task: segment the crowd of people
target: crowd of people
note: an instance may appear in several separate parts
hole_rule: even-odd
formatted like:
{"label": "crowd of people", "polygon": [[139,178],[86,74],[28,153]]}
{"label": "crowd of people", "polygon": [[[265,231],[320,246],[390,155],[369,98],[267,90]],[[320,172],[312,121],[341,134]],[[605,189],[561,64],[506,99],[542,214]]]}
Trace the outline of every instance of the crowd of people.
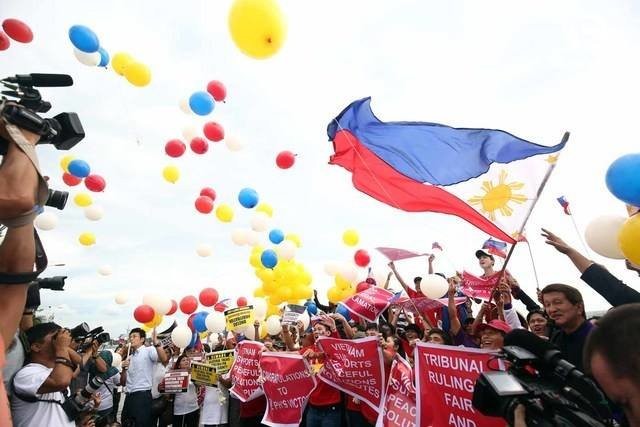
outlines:
{"label": "crowd of people", "polygon": [[[210,352],[232,348],[247,337],[240,334],[222,334],[210,341],[184,350],[163,346],[154,330],[150,337],[139,327],[130,331],[128,341],[114,351],[101,350],[98,342],[74,338],[68,329],[51,322],[34,324],[33,308],[27,305],[27,287],[35,275],[31,271],[43,254],[32,222],[45,196],[46,183],[39,171],[34,151],[38,136],[3,123],[0,134],[9,144],[0,169],[0,221],[8,227],[0,249],[0,363],[3,367],[3,387],[0,396],[0,425],[25,426],[93,426],[121,424],[127,426],[173,425],[178,426],[260,426],[268,402],[263,396],[243,403],[228,392],[236,379],[228,374],[220,376],[216,385],[189,384],[185,393],[166,393],[163,384],[164,373],[171,369],[187,369],[191,362]],[[321,369],[324,356],[316,341],[323,336],[347,340],[370,336],[378,338],[387,367],[396,358],[403,358],[413,365],[415,343],[422,341],[449,346],[459,346],[501,351],[506,334],[515,329],[528,329],[557,347],[565,360],[594,378],[611,401],[612,406],[629,425],[640,425],[640,319],[640,293],[620,281],[602,266],[593,262],[552,233],[544,229],[542,234],[548,244],[567,257],[579,269],[581,279],[615,308],[603,317],[588,319],[582,294],[576,287],[561,283],[550,284],[540,289],[536,298],[527,295],[513,275],[505,271],[496,287],[490,302],[482,302],[477,310],[473,310],[474,298],[461,305],[456,305],[456,297],[460,297],[460,276],[449,277],[448,305],[430,318],[417,310],[402,309],[392,304],[375,323],[349,319],[337,312],[334,304],[325,305],[315,297],[315,304],[320,310],[307,327],[301,322],[292,326],[284,324],[281,333],[260,338],[267,351],[298,353],[308,360],[311,366]],[[308,401],[301,424],[308,426],[374,426],[378,415],[372,408],[325,382],[319,380]],[[412,288],[404,279],[393,262],[388,265],[410,299],[422,298],[420,277],[414,278]],[[497,274],[494,254],[481,250],[475,253],[484,278]],[[518,313],[513,300],[522,301],[528,313]],[[526,424],[526,410],[519,409],[517,422]],[[434,272],[435,257],[429,257],[428,272]],[[254,336],[260,337],[258,321]]]}

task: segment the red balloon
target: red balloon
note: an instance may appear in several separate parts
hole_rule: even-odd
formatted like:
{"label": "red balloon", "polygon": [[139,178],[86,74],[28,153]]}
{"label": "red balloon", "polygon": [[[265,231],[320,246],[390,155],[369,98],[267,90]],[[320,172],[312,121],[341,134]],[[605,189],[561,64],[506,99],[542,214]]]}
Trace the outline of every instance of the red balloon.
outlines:
{"label": "red balloon", "polygon": [[200,193],[200,196],[204,196],[208,197],[213,201],[215,201],[216,195],[216,194],[215,190],[209,187],[206,187],[202,189]]}
{"label": "red balloon", "polygon": [[0,51],[2,51],[7,50],[10,46],[10,40],[8,36],[3,32],[0,31]]}
{"label": "red balloon", "polygon": [[135,320],[141,323],[146,323],[152,321],[155,315],[155,312],[151,306],[147,305],[139,305],[134,311],[133,315]]}
{"label": "red balloon", "polygon": [[84,182],[87,189],[93,192],[103,192],[106,186],[106,183],[103,177],[99,175],[95,174],[91,174],[84,179]]}
{"label": "red balloon", "polygon": [[33,34],[30,28],[23,22],[17,19],[7,19],[3,22],[2,26],[7,35],[14,40],[18,42],[25,43],[30,43],[33,39]]}
{"label": "red balloon", "polygon": [[187,326],[192,330],[190,331],[195,332],[195,328],[193,324],[193,323],[195,316],[199,313],[194,313],[189,316],[187,322]]}
{"label": "red balloon", "polygon": [[198,304],[198,300],[193,296],[186,296],[181,299],[181,300],[179,304],[179,307],[181,311],[185,314],[190,314],[196,311]]}
{"label": "red balloon", "polygon": [[367,251],[362,249],[360,249],[355,253],[354,258],[355,264],[361,267],[366,267],[370,262],[370,257]]}
{"label": "red balloon", "polygon": [[206,122],[203,128],[203,132],[206,138],[214,142],[218,142],[224,139],[224,128],[219,124],[215,122]]}
{"label": "red balloon", "polygon": [[279,168],[283,169],[287,169],[291,167],[292,167],[295,162],[295,154],[289,151],[282,151],[277,155],[276,159],[276,163]]}
{"label": "red balloon", "polygon": [[186,146],[181,140],[177,139],[172,139],[166,143],[165,148],[165,153],[171,157],[176,158],[182,156],[186,150]]}
{"label": "red balloon", "polygon": [[371,287],[372,285],[369,283],[365,281],[358,283],[357,287],[356,288],[356,292],[361,292]]}
{"label": "red balloon", "polygon": [[177,310],[178,309],[178,305],[176,301],[172,299],[171,301],[172,305],[170,310],[166,314],[166,315],[170,315],[174,314]]}
{"label": "red balloon", "polygon": [[213,97],[215,101],[224,101],[226,97],[226,88],[222,82],[215,80],[212,81],[207,84],[207,92]]}
{"label": "red balloon", "polygon": [[75,186],[82,182],[82,178],[79,178],[65,172],[62,177],[64,183],[69,186]]}
{"label": "red balloon", "polygon": [[214,306],[214,310],[218,312],[223,312],[227,309],[226,308],[225,304],[221,304],[219,303]]}
{"label": "red balloon", "polygon": [[198,137],[196,137],[192,139],[190,143],[190,147],[193,152],[197,154],[203,154],[207,152],[208,150],[208,142],[202,138]]}
{"label": "red balloon", "polygon": [[239,297],[237,300],[237,305],[238,307],[242,307],[247,306],[248,302],[246,297]]}
{"label": "red balloon", "polygon": [[214,306],[218,302],[219,296],[218,292],[212,288],[205,288],[200,292],[199,296],[199,300],[202,305],[208,307]]}
{"label": "red balloon", "polygon": [[210,214],[213,209],[213,200],[210,198],[206,196],[200,196],[196,199],[195,203],[195,207],[197,211],[203,214],[208,214],[209,212]]}

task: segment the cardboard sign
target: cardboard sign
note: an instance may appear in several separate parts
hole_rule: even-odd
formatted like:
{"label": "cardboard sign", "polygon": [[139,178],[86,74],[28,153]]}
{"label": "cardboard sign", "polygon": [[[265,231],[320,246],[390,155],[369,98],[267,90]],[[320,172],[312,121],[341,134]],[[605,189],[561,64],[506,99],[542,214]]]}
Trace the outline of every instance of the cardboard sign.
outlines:
{"label": "cardboard sign", "polygon": [[173,370],[170,370],[165,373],[163,381],[164,383],[164,388],[162,393],[166,394],[173,393],[183,393],[187,391],[189,382],[189,370],[185,369],[177,369]]}
{"label": "cardboard sign", "polygon": [[315,376],[311,374],[308,363],[301,355],[276,352],[263,352],[260,361],[260,367],[264,381],[262,386],[267,400],[267,408],[261,424],[279,427],[292,427],[299,426],[302,419],[303,412],[310,394],[316,388],[316,381]]}
{"label": "cardboard sign", "polygon": [[254,321],[253,306],[246,306],[242,307],[239,307],[227,310],[224,312],[226,320],[226,329],[230,331],[241,331],[249,325],[253,325]]}
{"label": "cardboard sign", "polygon": [[212,386],[217,384],[217,375],[215,367],[207,364],[192,362],[190,368],[191,366],[191,380],[199,384]]}
{"label": "cardboard sign", "polygon": [[299,318],[301,314],[305,312],[306,308],[305,306],[298,305],[292,304],[288,304],[285,309],[282,319],[281,323],[285,326],[291,325],[295,325]]}
{"label": "cardboard sign", "polygon": [[164,337],[160,340],[161,346],[166,350],[170,348],[171,348],[173,343],[170,335],[169,335],[165,337]]}
{"label": "cardboard sign", "polygon": [[319,378],[330,385],[366,403],[373,409],[379,412],[382,401],[382,396],[385,383],[385,376],[381,349],[378,337],[370,337],[352,340],[345,340],[326,337],[321,337],[316,343],[325,356],[323,369],[317,374]]}
{"label": "cardboard sign", "polygon": [[215,367],[217,374],[224,374],[228,372],[233,364],[234,358],[234,350],[223,350],[206,354],[205,359],[207,364]]}
{"label": "cardboard sign", "polygon": [[407,361],[403,358],[396,356],[393,362],[389,376],[383,406],[376,423],[376,427],[416,427],[417,406],[416,405],[416,392],[414,384],[413,370]]}
{"label": "cardboard sign", "polygon": [[506,424],[502,418],[484,416],[472,406],[472,399],[475,382],[482,372],[489,370],[488,364],[490,359],[495,358],[495,353],[477,349],[448,346],[418,342],[416,346],[414,356],[416,377],[417,409],[417,425],[430,425],[434,427],[441,427],[453,425],[466,426],[498,427]]}
{"label": "cardboard sign", "polygon": [[387,290],[376,286],[372,286],[348,298],[342,303],[350,312],[371,322],[375,322],[381,313],[388,308],[394,298],[394,294]]}
{"label": "cardboard sign", "polygon": [[259,362],[264,346],[262,343],[253,341],[242,341],[235,346],[235,359],[232,367],[230,371],[230,376],[233,382],[230,392],[243,402],[249,401],[263,394],[258,379],[260,374],[259,369]]}

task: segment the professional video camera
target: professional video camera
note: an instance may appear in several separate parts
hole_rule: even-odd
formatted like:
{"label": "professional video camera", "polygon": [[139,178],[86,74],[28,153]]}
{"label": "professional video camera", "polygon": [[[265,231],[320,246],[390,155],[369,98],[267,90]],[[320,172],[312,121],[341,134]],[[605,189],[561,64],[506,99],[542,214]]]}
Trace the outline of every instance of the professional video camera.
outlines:
{"label": "professional video camera", "polygon": [[[9,89],[1,92],[2,94],[17,99],[17,103],[11,103],[7,97],[3,96],[0,101],[4,107],[1,114],[8,122],[26,130],[40,135],[39,144],[52,144],[59,150],[69,150],[84,138],[85,134],[79,118],[76,113],[61,113],[52,118],[42,118],[36,113],[47,113],[51,108],[51,104],[43,100],[39,91],[33,87],[65,87],[73,85],[71,76],[58,74],[35,74],[18,75],[0,80],[0,84]],[[49,197],[45,204],[62,210],[66,203],[69,192],[49,190]],[[5,155],[9,144],[0,137],[0,155]]]}
{"label": "professional video camera", "polygon": [[110,334],[104,331],[103,327],[97,327],[91,330],[89,328],[87,323],[84,322],[69,330],[73,341],[81,342],[77,350],[78,352],[82,352],[92,345],[94,341],[97,341],[100,346],[106,342],[110,341]]}
{"label": "professional video camera", "polygon": [[30,309],[34,311],[41,305],[40,289],[47,289],[57,291],[62,291],[64,287],[67,276],[56,276],[47,278],[37,279],[31,282],[27,293],[27,297],[25,305],[25,309]]}
{"label": "professional video camera", "polygon": [[515,408],[519,404],[525,405],[526,411],[527,426],[611,426],[615,424],[605,396],[594,382],[561,357],[560,351],[550,343],[525,330],[515,330],[506,335],[502,355],[497,356],[506,360],[509,367],[507,371],[484,372],[477,380],[473,396],[473,406],[485,415],[502,417],[513,425]]}

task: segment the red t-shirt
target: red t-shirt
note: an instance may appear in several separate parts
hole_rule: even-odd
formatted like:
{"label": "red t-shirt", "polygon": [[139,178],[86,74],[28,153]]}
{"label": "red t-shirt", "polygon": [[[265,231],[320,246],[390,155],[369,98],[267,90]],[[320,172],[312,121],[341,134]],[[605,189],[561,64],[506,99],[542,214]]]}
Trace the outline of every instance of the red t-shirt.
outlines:
{"label": "red t-shirt", "polygon": [[240,402],[240,418],[251,418],[259,416],[264,414],[266,410],[266,397],[263,395],[247,402]]}
{"label": "red t-shirt", "polygon": [[[309,398],[309,404],[316,406],[325,406],[339,404],[341,401],[341,392],[318,378],[316,386]],[[323,364],[323,358],[310,358],[309,362],[316,374],[319,371]],[[314,352],[320,352],[319,348],[315,344],[312,346],[305,347],[299,350],[299,353],[302,354],[310,348]]]}

